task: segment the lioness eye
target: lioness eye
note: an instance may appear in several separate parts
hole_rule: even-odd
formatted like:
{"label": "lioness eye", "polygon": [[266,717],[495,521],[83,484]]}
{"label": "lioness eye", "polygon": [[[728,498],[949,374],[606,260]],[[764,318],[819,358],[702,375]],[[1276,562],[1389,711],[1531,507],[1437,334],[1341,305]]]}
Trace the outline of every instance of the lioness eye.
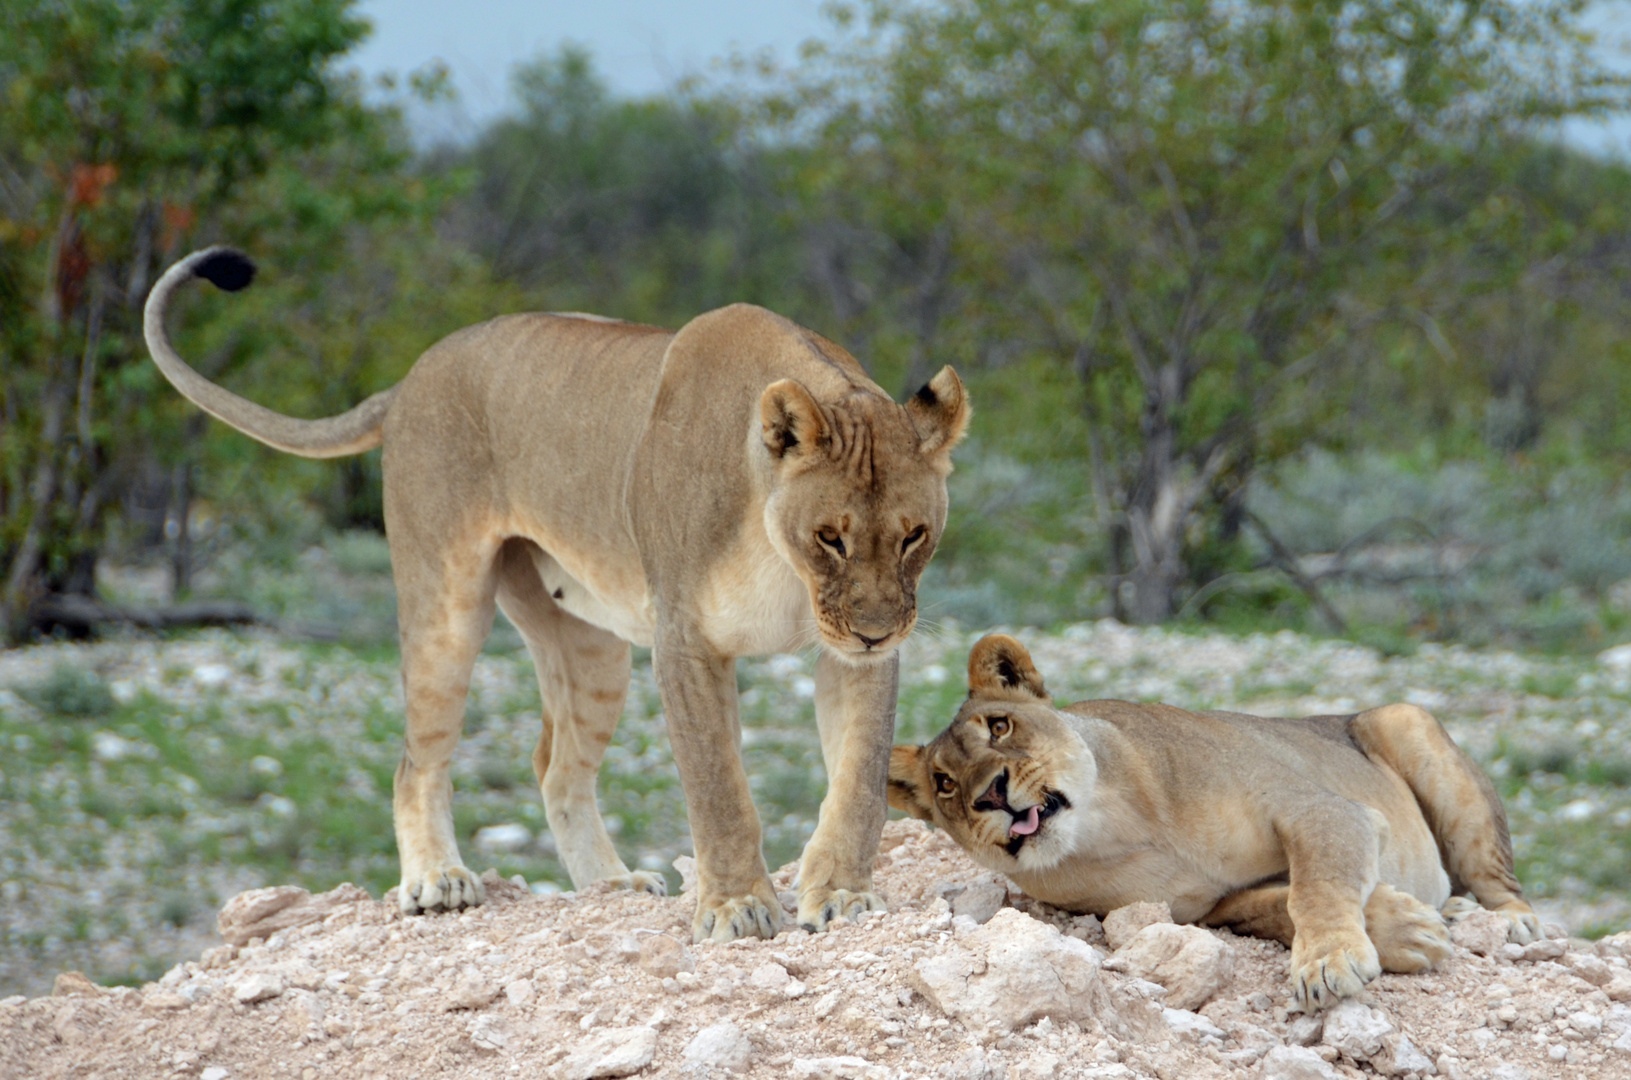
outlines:
{"label": "lioness eye", "polygon": [[1000,738],[1005,736],[1010,732],[1012,724],[1010,718],[1006,716],[993,716],[988,719],[988,726],[992,739]]}
{"label": "lioness eye", "polygon": [[919,526],[909,532],[902,542],[902,549],[903,553],[924,537],[926,531],[923,526]]}
{"label": "lioness eye", "polygon": [[935,773],[935,779],[937,790],[940,795],[950,795],[956,792],[957,786],[955,780],[947,774],[943,773]]}
{"label": "lioness eye", "polygon": [[817,537],[820,542],[840,556],[844,556],[846,552],[845,546],[841,537],[836,531],[828,527],[817,531]]}

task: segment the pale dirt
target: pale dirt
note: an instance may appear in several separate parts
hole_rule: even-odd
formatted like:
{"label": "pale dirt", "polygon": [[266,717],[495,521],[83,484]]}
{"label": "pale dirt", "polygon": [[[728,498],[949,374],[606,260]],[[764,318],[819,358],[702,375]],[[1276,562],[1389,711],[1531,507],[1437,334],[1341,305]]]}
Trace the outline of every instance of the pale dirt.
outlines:
{"label": "pale dirt", "polygon": [[[971,925],[951,922],[944,895],[992,879],[944,837],[912,821],[888,825],[877,875],[889,912],[818,935],[786,930],[775,939],[720,946],[688,944],[693,900],[599,891],[538,896],[490,874],[487,905],[462,914],[403,918],[393,900],[339,899],[327,919],[236,948],[222,945],[140,989],[104,988],[64,975],[53,997],[0,1000],[0,1079],[181,1077],[217,1080],[276,1078],[570,1076],[584,1046],[613,1029],[648,1027],[656,1032],[654,1056],[638,1077],[725,1076],[720,1066],[687,1065],[683,1052],[701,1029],[726,1020],[739,1025],[751,1049],[739,1076],[755,1077],[1124,1078],[1195,1080],[1264,1074],[1263,1056],[1276,1046],[1308,1038],[1307,1021],[1288,1011],[1287,952],[1281,945],[1215,932],[1235,950],[1234,980],[1199,1011],[1221,1033],[1122,1042],[1098,1023],[1042,1022],[1008,1035],[970,1029],[946,1017],[914,989],[913,965]],[[1556,962],[1477,956],[1464,949],[1424,976],[1380,976],[1363,997],[1434,1064],[1405,1074],[1476,1078],[1631,1077],[1631,1007],[1614,1001],[1628,986],[1623,938],[1595,944],[1571,938],[1552,942]],[[1013,893],[1018,906],[1106,948],[1092,920],[1072,921]],[[1312,1046],[1340,1077],[1374,1075],[1378,1067],[1321,1045],[1316,1034]],[[777,888],[791,890],[795,867],[777,873]]]}

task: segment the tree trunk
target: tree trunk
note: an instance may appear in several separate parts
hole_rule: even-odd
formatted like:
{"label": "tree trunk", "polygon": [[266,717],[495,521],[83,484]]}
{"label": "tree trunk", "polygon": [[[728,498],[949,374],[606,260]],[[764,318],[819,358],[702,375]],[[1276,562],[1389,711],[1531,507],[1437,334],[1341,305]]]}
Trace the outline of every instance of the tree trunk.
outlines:
{"label": "tree trunk", "polygon": [[1164,410],[1158,408],[1146,413],[1144,428],[1146,437],[1140,463],[1139,476],[1127,509],[1128,527],[1134,565],[1127,578],[1132,590],[1127,602],[1127,613],[1134,623],[1147,625],[1162,622],[1176,610],[1176,590],[1186,574],[1181,551],[1183,517],[1188,516],[1183,493],[1179,490],[1171,420]]}
{"label": "tree trunk", "polygon": [[190,464],[180,463],[172,469],[172,508],[170,520],[166,524],[166,533],[171,532],[170,525],[174,525],[174,545],[172,551],[172,602],[177,602],[189,595],[192,566],[192,555],[189,523],[192,491]]}
{"label": "tree trunk", "polygon": [[1185,469],[1177,447],[1178,435],[1175,417],[1188,388],[1181,365],[1172,361],[1157,371],[1149,384],[1140,425],[1144,437],[1137,478],[1127,504],[1127,530],[1133,565],[1126,577],[1132,595],[1122,601],[1127,616],[1136,624],[1154,624],[1167,620],[1177,609],[1177,592],[1190,575],[1184,552],[1184,532],[1190,516],[1227,459],[1222,447],[1215,448],[1198,470]]}
{"label": "tree trunk", "polygon": [[33,479],[29,487],[30,502],[29,523],[14,553],[0,596],[0,635],[6,640],[15,640],[26,631],[27,610],[39,588],[38,573],[46,542],[46,533],[57,502],[59,461],[64,436],[63,429],[69,394],[68,387],[59,380],[49,384],[45,391],[42,427]]}

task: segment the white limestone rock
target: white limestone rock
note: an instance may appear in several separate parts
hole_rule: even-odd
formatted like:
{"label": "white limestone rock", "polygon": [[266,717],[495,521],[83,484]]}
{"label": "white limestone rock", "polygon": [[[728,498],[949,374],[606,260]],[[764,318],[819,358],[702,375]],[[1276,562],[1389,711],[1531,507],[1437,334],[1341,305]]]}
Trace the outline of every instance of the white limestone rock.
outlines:
{"label": "white limestone rock", "polygon": [[1260,1080],[1340,1080],[1340,1075],[1334,1067],[1322,1059],[1316,1051],[1305,1047],[1290,1047],[1282,1046],[1271,1048],[1263,1058],[1258,1073]]}
{"label": "white limestone rock", "polygon": [[681,972],[694,973],[696,969],[695,956],[678,940],[666,934],[644,935],[639,945],[638,966],[656,979],[672,978]]}
{"label": "white limestone rock", "polygon": [[891,1071],[884,1066],[873,1064],[860,1056],[842,1056],[818,1058],[795,1058],[792,1063],[792,1076],[797,1080],[890,1080]]}
{"label": "white limestone rock", "polygon": [[951,900],[953,916],[965,916],[982,925],[989,921],[1007,902],[1007,888],[994,881],[982,881],[968,886]]}
{"label": "white limestone rock", "polygon": [[1171,1009],[1196,1010],[1226,987],[1233,979],[1235,958],[1231,946],[1201,927],[1156,922],[1143,927],[1104,964],[1106,970],[1122,972],[1157,983],[1167,989],[1165,1004]]}
{"label": "white limestone rock", "polygon": [[1394,1032],[1394,1027],[1382,1012],[1353,999],[1340,1002],[1326,1012],[1322,1038],[1323,1044],[1332,1047],[1352,1061],[1368,1061],[1382,1053],[1385,1038]]}
{"label": "white limestone rock", "polygon": [[1481,956],[1497,956],[1508,941],[1510,921],[1497,913],[1481,909],[1476,909],[1451,921],[1449,927],[1451,939],[1454,945]]}
{"label": "white limestone rock", "polygon": [[791,980],[791,976],[785,967],[773,961],[769,961],[756,967],[749,975],[748,982],[758,989],[770,991],[781,991]]}
{"label": "white limestone rock", "polygon": [[296,886],[278,886],[247,891],[228,900],[218,915],[217,929],[228,945],[242,946],[255,937],[268,938],[281,931],[321,921],[338,910],[371,899],[365,889],[345,882],[333,890],[315,896]]}
{"label": "white limestone rock", "polygon": [[236,1001],[247,1004],[267,1000],[281,996],[285,988],[283,983],[277,976],[267,973],[256,973],[248,976],[233,986],[233,994]]}
{"label": "white limestone rock", "polygon": [[1158,923],[1173,924],[1170,906],[1164,902],[1139,902],[1109,912],[1103,920],[1102,927],[1109,949],[1117,951],[1147,926]]}
{"label": "white limestone rock", "polygon": [[686,1069],[718,1069],[732,1072],[744,1070],[752,1059],[753,1047],[743,1030],[733,1022],[721,1022],[704,1028],[687,1044],[681,1056]]}
{"label": "white limestone rock", "polygon": [[974,1028],[994,1027],[1007,1032],[1050,1015],[1059,1019],[1085,1019],[1093,1014],[1094,993],[1099,977],[1099,960],[1091,948],[1012,908],[997,912],[987,924],[965,934],[914,966],[916,988],[942,1011]]}
{"label": "white limestone rock", "polygon": [[1174,1034],[1185,1040],[1198,1043],[1221,1043],[1226,1037],[1225,1031],[1200,1014],[1190,1011],[1171,1007],[1163,1009],[1163,1016],[1168,1026]]}
{"label": "white limestone rock", "polygon": [[1415,1046],[1413,1042],[1402,1032],[1396,1032],[1384,1037],[1381,1052],[1371,1059],[1371,1064],[1379,1073],[1392,1076],[1402,1076],[1407,1073],[1426,1075],[1436,1067],[1432,1059]]}
{"label": "white limestone rock", "polygon": [[656,1029],[646,1026],[598,1029],[582,1040],[576,1048],[550,1070],[552,1080],[594,1080],[605,1077],[615,1078],[631,1075],[649,1065],[654,1058],[657,1036]]}

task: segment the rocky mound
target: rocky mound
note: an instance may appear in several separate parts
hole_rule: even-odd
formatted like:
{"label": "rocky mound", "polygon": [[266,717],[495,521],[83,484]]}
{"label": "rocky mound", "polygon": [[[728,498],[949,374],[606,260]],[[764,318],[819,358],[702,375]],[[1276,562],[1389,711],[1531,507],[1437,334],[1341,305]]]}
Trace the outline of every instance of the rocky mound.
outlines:
{"label": "rocky mound", "polygon": [[[1595,943],[1554,935],[1529,947],[1506,945],[1501,921],[1480,911],[1455,925],[1456,956],[1425,976],[1381,976],[1362,997],[1316,1017],[1290,1012],[1283,946],[1171,923],[1162,905],[1136,905],[1106,918],[1073,917],[1032,902],[974,866],[949,840],[912,821],[889,824],[877,866],[890,912],[817,936],[800,931],[723,946],[688,944],[692,900],[596,891],[540,897],[489,872],[487,905],[455,916],[401,918],[392,895],[376,902],[349,885],[315,898],[298,889],[263,889],[234,898],[220,916],[224,943],[141,989],[99,987],[72,973],[59,977],[53,997],[0,1000],[0,1077],[338,1078],[383,1076],[528,1077],[701,1076],[878,1078],[925,1077],[983,1080],[1266,1077],[1287,1080],[1375,1075],[1456,1079],[1631,1076],[1631,933]],[[775,875],[778,888],[791,890],[794,866]]]}

